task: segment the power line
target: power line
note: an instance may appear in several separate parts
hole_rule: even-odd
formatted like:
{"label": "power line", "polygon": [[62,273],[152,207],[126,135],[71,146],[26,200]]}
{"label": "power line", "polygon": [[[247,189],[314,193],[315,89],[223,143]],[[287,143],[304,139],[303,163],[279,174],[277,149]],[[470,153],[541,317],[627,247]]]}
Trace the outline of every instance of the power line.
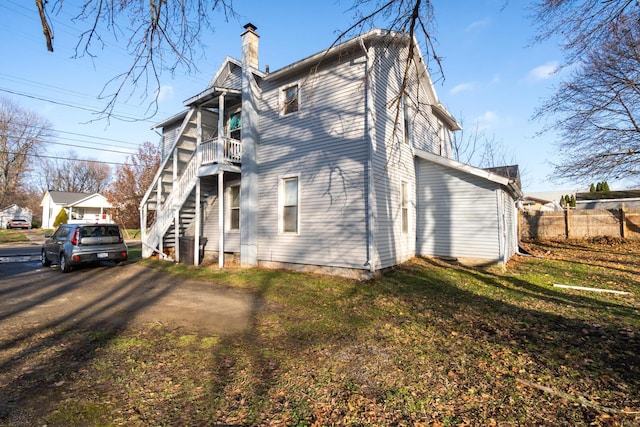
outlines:
{"label": "power line", "polygon": [[[58,105],[64,106],[89,112],[96,114],[108,114],[103,110],[98,110],[82,106],[75,105],[38,96],[5,88],[0,87],[0,91],[3,92],[10,93],[14,95],[21,96]],[[117,114],[109,114],[109,116],[126,122],[141,122],[156,123],[148,118],[137,118],[119,115]]]}
{"label": "power line", "polygon": [[[95,150],[97,148],[93,146],[86,146],[55,141],[43,138],[38,140],[44,144],[59,145],[63,145],[68,146]],[[104,148],[99,148],[99,151],[105,151],[110,152],[130,155],[135,153],[134,148],[125,147],[114,145],[109,145],[113,148],[122,148],[126,150],[132,150],[130,151],[123,151]],[[102,143],[96,142],[63,137],[59,139],[90,144],[99,145]],[[14,138],[17,140],[21,139],[21,135],[16,135],[9,133],[3,133],[2,135],[8,138]]]}
{"label": "power line", "polygon": [[[57,92],[67,97],[72,96],[89,101],[95,101],[95,98],[84,93],[80,92],[74,90],[53,85],[48,83],[36,81],[4,73],[0,73],[0,77],[10,82],[26,84],[30,87],[40,87],[47,90],[47,92]],[[118,102],[116,108],[120,110],[124,109],[128,109],[132,111],[132,114],[140,114],[141,111],[146,111],[145,107],[134,106]],[[170,114],[163,111],[157,111],[154,115],[170,116],[168,115]],[[80,105],[87,108],[92,108],[87,105],[78,103]]]}
{"label": "power line", "polygon": [[78,161],[83,162],[104,164],[111,165],[119,165],[117,166],[125,165],[125,163],[119,162],[112,162],[95,160],[87,159],[76,159],[57,156],[52,156],[39,154],[25,153],[20,153],[5,151],[0,151],[1,154],[8,154],[16,156],[26,156],[38,158],[46,158],[60,160]]}

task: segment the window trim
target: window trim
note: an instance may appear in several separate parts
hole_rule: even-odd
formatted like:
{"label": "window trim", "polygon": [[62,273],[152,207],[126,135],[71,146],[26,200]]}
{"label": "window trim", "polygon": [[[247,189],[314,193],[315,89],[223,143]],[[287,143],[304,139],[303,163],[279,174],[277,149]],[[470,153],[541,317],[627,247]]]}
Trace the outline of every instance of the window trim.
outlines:
{"label": "window trim", "polygon": [[411,230],[410,226],[411,222],[410,208],[410,186],[409,181],[405,180],[401,180],[400,191],[400,212],[401,230],[402,234],[408,235]]}
{"label": "window trim", "polygon": [[[281,117],[294,115],[300,112],[301,106],[301,95],[300,84],[296,82],[285,86],[281,87],[280,92],[280,115]],[[286,112],[287,103],[286,92],[291,88],[296,88],[297,100],[297,107],[295,111]]]}
{"label": "window trim", "polygon": [[[227,212],[226,231],[231,232],[240,232],[240,184],[241,183],[237,182],[229,184],[226,192],[227,194],[226,200]],[[238,207],[232,207],[232,188],[238,187]],[[238,228],[232,228],[232,211],[237,209],[238,213]]]}
{"label": "window trim", "polygon": [[403,131],[402,141],[405,145],[412,146],[412,131],[413,125],[412,121],[409,116],[410,116],[410,107],[407,106],[407,99],[406,95],[402,95],[402,133]]}
{"label": "window trim", "polygon": [[[278,230],[279,234],[288,235],[300,235],[301,202],[300,200],[301,188],[300,190],[301,185],[300,174],[289,174],[287,175],[279,176],[278,218]],[[285,231],[284,228],[285,190],[285,182],[294,179],[297,181],[297,189],[296,200],[297,204],[296,221],[296,231]]]}

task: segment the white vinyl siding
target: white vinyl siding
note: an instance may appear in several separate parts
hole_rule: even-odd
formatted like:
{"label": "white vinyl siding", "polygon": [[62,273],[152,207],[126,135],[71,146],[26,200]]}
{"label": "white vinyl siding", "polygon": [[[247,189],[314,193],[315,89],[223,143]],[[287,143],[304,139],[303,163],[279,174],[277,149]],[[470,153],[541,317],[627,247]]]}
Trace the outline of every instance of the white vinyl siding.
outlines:
{"label": "white vinyl siding", "polygon": [[[218,252],[219,232],[219,203],[217,195],[217,175],[213,175],[205,178],[201,178],[201,182],[203,197],[202,204],[202,236],[208,239],[205,249],[207,251]],[[225,218],[224,251],[230,253],[238,253],[240,250],[240,233],[236,230],[229,229],[229,215]],[[229,198],[225,202],[225,210],[229,210]],[[225,183],[225,193],[229,193],[230,187]]]}
{"label": "white vinyl siding", "polygon": [[[370,73],[372,92],[373,149],[372,162],[373,222],[372,226],[374,251],[373,258],[377,268],[389,267],[405,261],[415,256],[415,205],[413,201],[415,186],[408,184],[415,181],[414,157],[412,144],[405,144],[403,103],[392,102],[398,95],[404,73],[399,65],[402,61],[395,61],[394,52],[384,47],[374,49],[375,55],[372,73]],[[402,182],[407,183],[407,203],[403,210],[402,189]],[[411,102],[410,97],[405,97],[405,106]],[[403,215],[406,215],[407,223],[403,223]],[[396,125],[396,116],[402,121]],[[417,121],[413,127],[421,123]],[[407,107],[407,113],[412,109]],[[401,109],[398,115],[397,107]],[[409,127],[414,136],[413,130]]]}
{"label": "white vinyl siding", "polygon": [[[276,81],[263,81],[260,110],[260,141],[258,145],[259,173],[258,257],[260,261],[292,263],[366,269],[367,243],[365,198],[367,147],[364,135],[364,94],[362,82],[365,62],[361,57],[341,58],[339,63],[329,62],[312,74],[303,69],[299,75]],[[299,173],[298,233],[280,233],[280,211],[278,197],[281,178]],[[300,81],[299,96],[304,105],[296,114],[281,115],[281,102],[282,90]]]}
{"label": "white vinyl siding", "polygon": [[418,158],[417,205],[417,251],[419,255],[483,259],[494,261],[502,261],[500,248],[501,230],[499,209],[496,192],[500,185],[479,177]]}
{"label": "white vinyl siding", "polygon": [[505,247],[504,249],[507,260],[517,252],[518,248],[518,224],[517,211],[515,205],[515,201],[509,194],[502,190],[501,195],[503,199],[503,206],[505,226]]}
{"label": "white vinyl siding", "polygon": [[236,66],[231,65],[232,70],[226,77],[223,82],[218,85],[222,87],[238,90],[241,90],[242,86],[242,79],[241,68]]}

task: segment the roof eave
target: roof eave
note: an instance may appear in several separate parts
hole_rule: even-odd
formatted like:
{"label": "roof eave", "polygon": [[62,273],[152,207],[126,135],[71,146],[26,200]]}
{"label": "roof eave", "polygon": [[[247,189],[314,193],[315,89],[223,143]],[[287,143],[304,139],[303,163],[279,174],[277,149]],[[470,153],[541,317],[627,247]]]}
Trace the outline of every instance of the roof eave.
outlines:
{"label": "roof eave", "polygon": [[462,130],[462,127],[453,116],[442,104],[438,102],[437,104],[431,104],[432,111],[435,115],[446,123],[453,131]]}
{"label": "roof eave", "polygon": [[458,170],[491,181],[509,189],[516,199],[520,199],[524,197],[522,191],[515,181],[494,173],[466,164],[457,161],[446,157],[440,156],[430,152],[421,149],[415,148],[416,157],[417,156],[425,160],[431,161],[440,165]]}
{"label": "roof eave", "polygon": [[183,103],[186,107],[190,107],[197,104],[201,104],[210,100],[222,94],[232,94],[240,96],[241,95],[241,91],[234,89],[214,86],[209,88],[202,92],[184,101]]}
{"label": "roof eave", "polygon": [[277,70],[263,76],[265,80],[272,80],[281,78],[308,68],[316,64],[327,57],[332,57],[347,49],[356,48],[360,49],[361,42],[368,42],[375,39],[379,39],[396,34],[389,31],[378,29],[374,29],[364,34],[328,48]]}

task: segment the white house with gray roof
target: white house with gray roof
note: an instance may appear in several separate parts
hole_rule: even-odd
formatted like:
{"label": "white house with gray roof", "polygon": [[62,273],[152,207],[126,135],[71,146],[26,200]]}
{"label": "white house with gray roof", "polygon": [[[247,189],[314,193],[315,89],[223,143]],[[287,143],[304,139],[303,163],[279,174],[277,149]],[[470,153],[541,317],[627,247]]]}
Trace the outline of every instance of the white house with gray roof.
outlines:
{"label": "white house with gray roof", "polygon": [[[141,204],[143,257],[155,253],[178,261],[184,253],[204,253],[217,257],[220,268],[230,259],[238,259],[241,265],[279,267],[366,276],[419,255],[476,258],[488,262],[505,262],[517,251],[515,200],[523,196],[514,180],[452,160],[451,136],[460,126],[439,101],[415,40],[405,35],[376,29],[272,72],[258,68],[258,36],[254,25],[247,24],[242,35],[242,61],[227,57],[206,89],[185,101],[185,110],[154,126],[162,131],[162,163]],[[147,212],[155,211],[155,222],[146,225]],[[401,88],[408,63],[408,87]],[[409,47],[413,45],[415,56],[407,62]]]}
{"label": "white house with gray roof", "polygon": [[43,209],[42,222],[42,228],[54,228],[54,223],[57,216],[62,209],[65,209],[68,217],[68,223],[98,223],[111,222],[112,219],[109,211],[112,207],[111,203],[102,194],[98,193],[66,192],[62,191],[47,191],[44,196],[40,205]]}

